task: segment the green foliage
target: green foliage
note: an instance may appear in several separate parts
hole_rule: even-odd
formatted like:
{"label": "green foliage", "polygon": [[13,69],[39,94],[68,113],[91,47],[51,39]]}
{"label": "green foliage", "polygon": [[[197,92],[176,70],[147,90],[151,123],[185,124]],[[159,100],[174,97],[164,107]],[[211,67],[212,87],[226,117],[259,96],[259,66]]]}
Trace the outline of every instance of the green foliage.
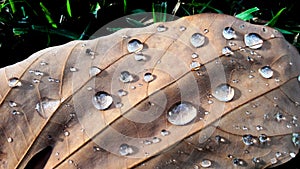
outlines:
{"label": "green foliage", "polygon": [[249,21],[249,20],[253,19],[253,15],[251,15],[255,12],[260,10],[258,9],[260,8],[254,7],[252,8],[251,8],[247,10],[236,15],[235,17],[245,21]]}

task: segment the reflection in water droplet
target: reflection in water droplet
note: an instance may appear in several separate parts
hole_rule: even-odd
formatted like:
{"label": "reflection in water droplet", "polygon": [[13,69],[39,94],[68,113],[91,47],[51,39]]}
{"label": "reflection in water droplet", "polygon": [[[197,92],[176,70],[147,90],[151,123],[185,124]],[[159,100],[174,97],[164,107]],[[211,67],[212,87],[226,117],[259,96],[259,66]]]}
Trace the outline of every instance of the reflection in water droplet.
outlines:
{"label": "reflection in water droplet", "polygon": [[120,81],[122,81],[124,83],[132,82],[134,80],[132,75],[127,71],[122,71],[120,74],[120,78],[119,76]]}
{"label": "reflection in water droplet", "polygon": [[221,84],[217,86],[213,91],[212,95],[217,99],[220,101],[227,102],[232,100],[234,96],[234,90],[230,85],[226,84]]}
{"label": "reflection in water droplet", "polygon": [[178,104],[178,103],[171,107],[167,115],[167,119],[171,124],[176,125],[185,125],[189,123],[196,118],[197,114],[197,110],[192,104],[187,102],[185,102]]}
{"label": "reflection in water droplet", "polygon": [[201,166],[205,168],[209,168],[211,165],[212,164],[210,160],[204,159],[206,160],[202,160],[200,164]]}
{"label": "reflection in water droplet", "polygon": [[167,30],[168,28],[165,26],[161,24],[157,26],[157,31],[159,32],[163,32]]}
{"label": "reflection in water droplet", "polygon": [[129,155],[133,153],[133,151],[132,147],[127,144],[123,143],[125,144],[121,144],[119,148],[119,151],[120,155],[125,156]]}
{"label": "reflection in water droplet", "polygon": [[89,72],[89,74],[92,78],[92,76],[96,76],[98,74],[102,71],[101,69],[95,66],[91,66],[93,67],[90,67]]}
{"label": "reflection in water droplet", "polygon": [[148,83],[154,80],[154,76],[150,73],[145,73],[144,76],[144,81]]}
{"label": "reflection in water droplet", "polygon": [[136,39],[133,39],[129,41],[127,47],[128,52],[132,53],[135,52],[135,53],[140,51],[142,50],[144,46],[140,41]]}
{"label": "reflection in water droplet", "polygon": [[232,39],[236,38],[236,34],[233,28],[229,27],[228,27],[224,28],[224,29],[222,33],[224,38],[229,40]]}
{"label": "reflection in water droplet", "polygon": [[46,118],[48,118],[56,109],[60,104],[60,101],[55,99],[52,99],[45,97],[41,99],[41,101],[36,104],[35,109],[41,117]]}
{"label": "reflection in water droplet", "polygon": [[204,45],[205,41],[205,36],[201,35],[203,34],[198,33],[194,33],[191,37],[190,41],[193,46],[197,48],[198,48]]}
{"label": "reflection in water droplet", "polygon": [[273,75],[273,71],[270,66],[265,66],[259,69],[258,70],[258,71],[263,78],[267,78],[267,79],[272,77]]}
{"label": "reflection in water droplet", "polygon": [[256,49],[260,48],[263,44],[263,41],[259,35],[255,33],[248,33],[250,34],[245,34],[244,39],[244,41],[245,45],[252,49]]}
{"label": "reflection in water droplet", "polygon": [[92,102],[96,109],[100,110],[104,110],[108,109],[113,102],[113,98],[107,93],[103,91],[101,91],[97,92],[94,96],[93,95]]}
{"label": "reflection in water droplet", "polygon": [[201,64],[197,61],[192,61],[190,65],[190,67],[192,71],[199,70],[201,66]]}
{"label": "reflection in water droplet", "polygon": [[170,132],[164,129],[161,130],[161,135],[164,136],[166,136],[170,134]]}
{"label": "reflection in water droplet", "polygon": [[11,143],[13,142],[13,138],[9,137],[8,136],[7,140],[10,144]]}
{"label": "reflection in water droplet", "polygon": [[248,145],[253,145],[255,143],[255,139],[254,138],[251,134],[246,134],[248,135],[243,135],[242,138],[242,140],[244,144],[250,146]]}
{"label": "reflection in water droplet", "polygon": [[136,61],[145,61],[146,59],[146,57],[142,54],[135,54],[134,57]]}
{"label": "reflection in water droplet", "polygon": [[233,54],[233,53],[230,47],[226,46],[222,49],[222,54],[226,56],[234,55]]}
{"label": "reflection in water droplet", "polygon": [[12,77],[14,78],[10,78],[8,81],[8,83],[9,87],[13,88],[22,86],[22,84],[20,80],[16,77]]}

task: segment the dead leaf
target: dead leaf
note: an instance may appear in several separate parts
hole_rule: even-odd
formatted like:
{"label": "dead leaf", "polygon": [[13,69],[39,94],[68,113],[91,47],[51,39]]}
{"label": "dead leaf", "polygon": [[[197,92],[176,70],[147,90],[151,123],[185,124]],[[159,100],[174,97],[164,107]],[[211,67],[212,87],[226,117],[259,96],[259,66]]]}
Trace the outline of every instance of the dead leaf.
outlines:
{"label": "dead leaf", "polygon": [[[45,168],[198,168],[202,167],[219,168],[263,168],[283,164],[298,153],[299,145],[299,115],[300,91],[298,78],[300,66],[299,54],[295,48],[285,40],[279,32],[269,27],[250,24],[230,16],[218,14],[202,14],[182,18],[172,22],[154,24],[144,28],[124,29],[108,36],[86,41],[73,41],[60,46],[48,48],[34,54],[24,61],[0,70],[1,127],[0,158],[0,168]],[[128,52],[128,42],[132,52]],[[224,30],[229,34],[223,35]]]}

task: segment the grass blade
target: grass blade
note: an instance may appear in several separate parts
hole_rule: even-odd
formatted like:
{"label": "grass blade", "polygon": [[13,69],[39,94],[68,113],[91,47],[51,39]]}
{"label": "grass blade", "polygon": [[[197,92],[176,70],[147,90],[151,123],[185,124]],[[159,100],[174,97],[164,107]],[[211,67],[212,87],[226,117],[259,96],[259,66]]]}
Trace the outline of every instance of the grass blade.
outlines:
{"label": "grass blade", "polygon": [[277,12],[277,13],[270,21],[265,24],[266,25],[271,26],[269,27],[273,27],[276,23],[278,19],[281,14],[286,8],[282,8],[281,10]]}
{"label": "grass blade", "polygon": [[46,7],[44,6],[42,2],[40,2],[40,5],[44,13],[46,18],[50,24],[51,24],[53,28],[57,28],[57,26],[53,20],[50,15],[50,13]]}
{"label": "grass blade", "polygon": [[9,0],[9,3],[13,13],[17,12],[16,11],[15,4],[14,0]]}
{"label": "grass blade", "polygon": [[69,16],[72,17],[72,14],[70,2],[71,1],[67,0],[66,3],[67,11]]}
{"label": "grass blade", "polygon": [[247,21],[253,18],[253,17],[252,13],[257,11],[260,9],[256,7],[252,7],[254,8],[251,8],[247,10],[236,15],[235,17],[240,19],[244,21]]}

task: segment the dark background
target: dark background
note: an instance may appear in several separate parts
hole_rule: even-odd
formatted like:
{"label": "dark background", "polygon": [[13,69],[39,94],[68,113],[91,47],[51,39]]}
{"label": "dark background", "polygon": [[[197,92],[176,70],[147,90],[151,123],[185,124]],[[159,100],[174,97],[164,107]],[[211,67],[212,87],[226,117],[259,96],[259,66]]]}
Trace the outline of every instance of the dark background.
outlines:
{"label": "dark background", "polygon": [[[92,34],[100,28],[110,22],[123,16],[135,13],[141,11],[152,12],[155,5],[154,12],[162,12],[158,10],[165,9],[159,7],[162,3],[167,4],[166,11],[170,15],[177,2],[176,0],[155,1],[151,0],[108,0],[104,1],[96,0],[69,0],[72,13],[72,17],[68,15],[66,0],[44,0],[40,1],[32,0],[11,0],[14,4],[16,10],[13,12],[9,3],[0,0],[1,5],[0,18],[0,50],[1,56],[0,68],[9,65],[25,59],[35,52],[47,47],[59,45],[77,39],[89,39]],[[234,15],[253,7],[258,7],[260,10],[254,13],[254,17],[260,18],[258,22],[251,20],[248,22],[259,24],[264,24],[271,19],[282,8],[286,8],[282,13],[276,23],[273,27],[287,30],[291,34],[284,34],[285,38],[296,47],[299,52],[300,44],[295,37],[300,31],[299,18],[300,14],[299,9],[298,0],[194,0],[181,0],[182,4],[175,15],[180,17],[201,12],[217,12],[211,8],[202,8],[207,4],[225,14]],[[300,158],[299,155],[288,163],[276,168],[279,169],[287,168],[292,169],[296,169],[300,166],[299,162]],[[40,6],[41,1],[46,8],[57,28],[54,28],[45,17],[45,13]],[[97,19],[93,13],[96,2],[101,6],[97,13]],[[34,26],[40,28],[37,30],[31,28]],[[61,16],[65,18],[59,23]],[[104,34],[114,33],[108,31]],[[126,1],[126,6],[123,5]]]}

